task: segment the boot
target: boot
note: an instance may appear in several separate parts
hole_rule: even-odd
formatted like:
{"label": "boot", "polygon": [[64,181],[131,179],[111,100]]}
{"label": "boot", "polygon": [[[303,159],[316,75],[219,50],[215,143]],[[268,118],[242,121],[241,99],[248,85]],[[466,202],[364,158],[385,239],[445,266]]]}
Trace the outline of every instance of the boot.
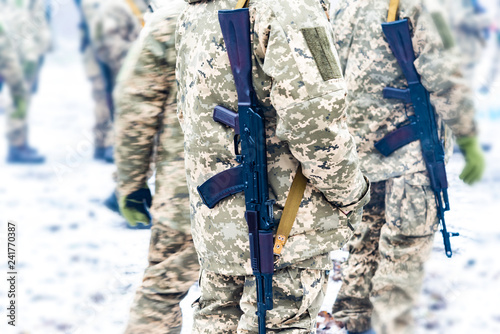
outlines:
{"label": "boot", "polygon": [[94,159],[97,160],[104,160],[104,155],[106,148],[104,147],[95,147],[94,152]]}
{"label": "boot", "polygon": [[105,206],[110,210],[119,214],[120,214],[119,206],[115,191],[113,191],[109,197],[103,202],[104,206]]}
{"label": "boot", "polygon": [[113,163],[114,162],[114,158],[113,154],[114,154],[113,146],[108,146],[106,147],[95,147],[94,154],[94,159],[99,160],[103,160],[109,163]]}
{"label": "boot", "polygon": [[45,158],[43,155],[39,154],[37,150],[27,145],[22,146],[10,146],[8,152],[7,163],[17,163],[36,164],[40,164],[45,162]]}
{"label": "boot", "polygon": [[104,156],[104,160],[109,163],[114,163],[114,153],[113,146],[110,146],[105,148]]}

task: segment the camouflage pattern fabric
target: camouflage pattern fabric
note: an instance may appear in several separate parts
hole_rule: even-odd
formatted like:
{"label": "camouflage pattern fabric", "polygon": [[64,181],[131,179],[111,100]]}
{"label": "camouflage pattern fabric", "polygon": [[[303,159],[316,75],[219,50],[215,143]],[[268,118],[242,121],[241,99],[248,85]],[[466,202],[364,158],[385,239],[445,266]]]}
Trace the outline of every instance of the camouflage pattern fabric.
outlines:
{"label": "camouflage pattern fabric", "polygon": [[148,258],[149,265],[145,272],[142,285],[137,291],[126,330],[127,334],[152,333],[180,333],[182,325],[182,317],[179,302],[184,298],[192,284],[198,279],[199,266],[190,231],[190,219],[189,202],[184,163],[183,135],[176,114],[175,52],[174,37],[176,18],[184,6],[184,1],[171,1],[168,6],[154,13],[146,25],[138,42],[133,45],[118,78],[115,96],[117,104],[115,161],[117,165],[118,191],[121,195],[126,195],[142,187],[147,180],[152,161],[152,153],[157,142],[155,190],[151,212],[153,219],[152,233]]}
{"label": "camouflage pattern fabric", "polygon": [[[350,254],[344,273],[344,283],[334,308],[336,319],[346,322],[349,331],[360,332],[370,327],[370,316],[377,334],[412,333],[412,323],[411,310],[419,294],[422,283],[423,265],[430,252],[434,233],[437,228],[437,220],[434,196],[429,186],[419,142],[414,142],[399,149],[388,157],[383,156],[373,147],[375,142],[404,123],[413,112],[412,108],[397,101],[384,99],[382,91],[385,87],[407,88],[407,83],[397,62],[384,38],[381,25],[386,19],[390,1],[370,1],[348,0],[333,8],[332,23],[342,65],[349,89],[347,114],[349,126],[357,144],[362,169],[374,184],[372,193],[373,199],[366,208],[362,222],[348,246]],[[431,13],[422,0],[401,0],[399,17],[409,18],[413,28],[413,44],[416,54],[415,66],[421,77],[423,85],[428,89],[439,118],[439,123],[445,122],[440,131],[448,156],[452,147],[451,134],[460,137],[474,136],[476,132],[473,103],[470,89],[463,77],[456,49],[445,45],[443,34],[438,31]]]}
{"label": "camouflage pattern fabric", "polygon": [[500,1],[497,1],[496,9],[496,14],[494,20],[495,24],[492,28],[491,37],[495,40],[494,47],[494,53],[492,57],[491,70],[487,74],[485,78],[481,78],[481,82],[483,91],[488,92],[496,92],[500,91]]}
{"label": "camouflage pattern fabric", "polygon": [[[95,147],[101,147],[114,146],[113,124],[108,102],[108,93],[106,89],[107,80],[110,80],[110,85],[114,87],[116,78],[131,45],[137,37],[141,28],[137,19],[133,15],[124,0],[81,0],[81,12],[87,26],[88,32],[82,31],[82,35],[87,34],[90,43],[84,51],[84,62],[87,75],[92,85],[92,93],[95,104],[94,110],[96,122],[94,127]],[[109,77],[105,79],[101,66],[109,69]],[[144,5],[140,7],[145,9]]]}
{"label": "camouflage pattern fabric", "polygon": [[132,305],[125,334],[148,334],[181,333],[182,323],[182,313],[179,304],[186,295],[189,289],[198,278],[199,266],[196,252],[193,243],[191,235],[172,228],[167,224],[154,219],[149,254],[149,265],[145,271],[142,284],[137,291]]}
{"label": "camouflage pattern fabric", "polygon": [[[3,30],[0,34],[0,52],[5,53],[4,60],[5,71],[10,72],[6,75],[0,74],[12,91],[13,100],[22,99],[28,103],[30,99],[30,89],[37,79],[41,57],[49,50],[51,42],[50,29],[45,17],[45,11],[40,1],[26,2],[9,0],[0,4],[0,24]],[[7,136],[9,145],[18,147],[27,145],[28,137],[28,126],[27,113],[20,115],[14,112],[14,108],[10,108],[7,119]],[[21,86],[20,77],[24,82]],[[7,62],[11,65],[6,66]]]}
{"label": "camouflage pattern fabric", "polygon": [[[106,84],[97,61],[95,53],[91,45],[91,28],[93,20],[100,8],[100,2],[96,0],[81,0],[80,14],[87,30],[81,25],[81,39],[89,38],[88,43],[82,51],[84,66],[87,77],[91,83],[92,95],[94,102],[95,125],[93,130],[94,134],[94,143],[95,147],[102,148],[114,145],[114,137],[111,114],[107,100]],[[82,41],[82,44],[86,43]]]}
{"label": "camouflage pattern fabric", "polygon": [[426,172],[406,175],[371,184],[371,200],[364,210],[362,223],[358,227],[354,235],[347,245],[350,255],[343,269],[343,284],[333,308],[333,314],[336,320],[344,322],[348,330],[354,332],[361,332],[371,328],[371,319],[376,333],[384,334],[401,333],[413,333],[412,309],[419,297],[424,275],[424,264],[430,255],[435,232],[438,228],[437,214],[433,193],[429,185]]}
{"label": "camouflage pattern fabric", "polygon": [[[383,35],[381,24],[386,21],[389,1],[371,1],[349,0],[340,3],[339,7],[332,9],[332,21],[336,42],[349,91],[348,100],[348,124],[357,144],[362,170],[373,183],[406,174],[426,170],[418,141],[405,146],[387,157],[382,156],[374,147],[374,143],[407,121],[409,115],[413,113],[412,107],[395,100],[384,99],[382,91],[387,86],[405,88],[407,84],[402,72]],[[416,54],[415,66],[421,77],[422,83],[431,94],[431,101],[436,108],[439,118],[438,123],[444,122],[446,126],[440,129],[448,156],[452,153],[452,134],[457,137],[466,137],[476,135],[475,111],[470,86],[463,76],[461,63],[456,48],[445,49],[442,38],[435,25],[431,14],[425,7],[422,0],[402,0],[400,4],[400,17],[408,17],[413,25],[413,44]]]}
{"label": "camouflage pattern fabric", "polygon": [[[253,82],[259,102],[265,112],[269,187],[270,197],[276,200],[275,217],[279,219],[292,181],[299,164],[309,181],[288,242],[276,264],[277,269],[300,263],[305,268],[323,270],[331,269],[332,264],[328,257],[313,258],[343,246],[352,233],[346,213],[352,211],[359,212],[369,197],[367,181],[360,172],[354,142],[347,128],[345,110],[345,83],[339,71],[337,54],[332,44],[331,28],[320,2],[316,0],[293,0],[289,1],[250,1],[250,8],[253,61]],[[236,165],[233,141],[234,131],[214,121],[212,115],[215,106],[222,105],[233,110],[237,110],[237,95],[230,66],[219,25],[217,10],[234,8],[237,1],[191,1],[179,19],[176,33],[178,98],[178,115],[185,134],[185,152],[187,179],[191,204],[193,238],[203,269],[222,275],[246,276],[251,274],[247,223],[244,218],[245,202],[243,193],[226,198],[211,210],[203,204],[196,188],[212,176]],[[324,58],[315,58],[309,45],[321,46]],[[350,224],[356,225],[356,215],[352,215]]]}
{"label": "camouflage pattern fabric", "polygon": [[[254,276],[229,276],[204,270],[200,274],[201,297],[194,304],[194,321],[192,333],[201,334],[207,334],[222,333],[226,334],[239,333],[258,333],[256,310],[256,292]],[[276,271],[273,277],[273,310],[267,311],[266,322],[266,332],[294,334],[315,333],[316,319],[327,289],[328,275],[325,270],[318,270],[302,269],[294,266],[290,266]],[[326,254],[322,257],[328,258]]]}
{"label": "camouflage pattern fabric", "polygon": [[50,27],[45,15],[45,2],[41,0],[25,1],[11,0],[6,0],[2,6],[2,14],[6,21],[6,28],[23,64],[30,62],[38,65],[40,57],[50,50],[51,44],[51,38]]}
{"label": "camouflage pattern fabric", "polygon": [[[486,35],[485,32],[493,22],[492,18],[488,12],[480,13],[476,12],[472,0],[457,1],[451,0],[440,0],[448,17],[457,45],[460,51],[460,57],[464,67],[463,71],[465,76],[472,86],[475,78],[475,73],[476,65],[480,62],[487,45]],[[484,4],[484,0],[479,2]]]}
{"label": "camouflage pattern fabric", "polygon": [[0,76],[2,79],[9,87],[13,100],[17,98],[28,98],[27,94],[26,87],[23,81],[23,73],[19,59],[15,49],[10,40],[4,27],[5,21],[0,14]]}
{"label": "camouflage pattern fabric", "polygon": [[87,47],[84,52],[83,57],[85,70],[87,77],[91,83],[92,95],[94,102],[94,106],[95,124],[93,129],[94,137],[94,143],[95,147],[106,147],[114,145],[114,135],[113,124],[110,111],[107,100],[106,86],[94,54],[91,48]]}
{"label": "camouflage pattern fabric", "polygon": [[[12,100],[15,104],[15,100],[20,100],[29,101],[29,96],[18,55],[11,41],[7,35],[7,32],[4,27],[6,21],[0,15],[0,77],[2,80],[9,88]],[[27,141],[27,129],[25,119],[25,117],[16,117],[14,111],[14,107],[8,108],[7,125],[7,137],[10,146],[23,146]]]}
{"label": "camouflage pattern fabric", "polygon": [[[142,27],[137,17],[135,17],[125,0],[107,0],[102,2],[102,5],[93,18],[91,25],[91,34],[92,46],[96,56],[99,61],[107,65],[111,72],[113,80],[116,78],[131,45],[137,38]],[[146,10],[145,5],[143,9]]]}

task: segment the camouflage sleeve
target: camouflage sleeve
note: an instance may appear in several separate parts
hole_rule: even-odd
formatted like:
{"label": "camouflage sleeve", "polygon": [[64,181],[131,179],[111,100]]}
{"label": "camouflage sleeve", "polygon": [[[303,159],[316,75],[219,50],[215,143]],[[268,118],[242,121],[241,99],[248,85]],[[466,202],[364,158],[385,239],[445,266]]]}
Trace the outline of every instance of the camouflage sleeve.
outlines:
{"label": "camouflage sleeve", "polygon": [[96,15],[95,19],[92,20],[91,33],[92,44],[98,59],[109,66],[113,73],[113,77],[116,77],[132,44],[136,39],[141,29],[140,23],[127,7],[124,1],[119,1],[113,0],[108,3],[104,4],[102,8]]}
{"label": "camouflage sleeve", "polygon": [[449,29],[446,25],[439,30],[435,24],[438,13],[430,13],[424,9],[412,20],[414,35],[413,42],[417,58],[415,62],[416,67],[421,76],[422,83],[431,94],[431,101],[442,120],[449,126],[456,137],[472,136],[476,134],[476,124],[474,120],[475,110],[472,91],[470,85],[463,76],[461,63],[457,48],[446,39],[451,34],[441,29]]}
{"label": "camouflage sleeve", "polygon": [[[276,135],[280,139],[287,142],[294,157],[301,163],[304,174],[314,186],[322,192],[330,202],[337,206],[349,205],[358,201],[367,189],[366,182],[360,170],[354,141],[347,129],[345,107],[346,87],[338,63],[338,56],[334,47],[330,24],[321,9],[311,8],[306,4],[296,2],[297,8],[286,8],[280,13],[265,9],[257,10],[254,30],[259,39],[256,48],[256,56],[264,72],[272,78],[270,101],[277,113]],[[293,20],[294,15],[288,15],[287,10],[295,12],[315,13],[304,20]]]}
{"label": "camouflage sleeve", "polygon": [[126,195],[140,188],[145,184],[154,145],[154,137],[161,130],[163,113],[166,102],[171,96],[176,94],[175,87],[175,56],[174,41],[175,19],[157,20],[157,16],[153,15],[143,31],[138,41],[133,46],[118,77],[114,98],[116,102],[116,143],[115,158],[117,167],[118,187],[119,194]]}
{"label": "camouflage sleeve", "polygon": [[0,22],[0,81],[4,81],[8,86],[13,99],[28,99],[28,92],[24,80],[22,68],[19,59]]}
{"label": "camouflage sleeve", "polygon": [[347,17],[359,17],[357,14],[345,13],[351,11],[356,12],[359,7],[352,5],[349,6],[347,1],[335,1],[330,9],[330,21],[334,31],[334,41],[339,55],[340,65],[344,75],[351,48],[352,40],[358,25],[357,21],[351,20],[348,22],[342,22],[342,24],[337,24],[336,21],[338,21],[340,17],[347,15]]}

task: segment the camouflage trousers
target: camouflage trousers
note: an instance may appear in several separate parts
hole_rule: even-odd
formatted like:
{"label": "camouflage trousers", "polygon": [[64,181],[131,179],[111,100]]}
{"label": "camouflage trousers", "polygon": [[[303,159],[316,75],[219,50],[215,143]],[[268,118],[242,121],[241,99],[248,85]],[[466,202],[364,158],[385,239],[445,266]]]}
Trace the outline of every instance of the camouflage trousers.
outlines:
{"label": "camouflage trousers", "polygon": [[199,267],[198,260],[191,235],[169,227],[157,221],[153,224],[150,247],[148,258],[150,263],[144,274],[143,282],[137,291],[131,310],[128,324],[125,333],[130,334],[151,334],[180,333],[182,325],[182,315],[179,303],[186,295],[190,287],[195,283],[199,276]]}
{"label": "camouflage trousers", "polygon": [[373,327],[377,334],[402,334],[413,333],[412,309],[420,293],[424,275],[424,263],[430,256],[435,232],[438,228],[437,211],[433,194],[426,173],[416,173],[371,184],[371,201],[365,206],[362,222],[357,228],[353,237],[348,243],[349,257],[343,268],[343,284],[333,307],[333,314],[336,320],[343,322],[350,332],[361,332]]}
{"label": "camouflage trousers", "polygon": [[7,137],[9,145],[12,146],[18,147],[22,146],[27,145],[28,139],[28,131],[27,118],[17,118],[9,116],[13,112],[14,108],[10,107],[7,117]]}
{"label": "camouflage trousers", "polygon": [[113,124],[110,110],[108,106],[105,83],[94,55],[90,48],[87,48],[84,55],[85,68],[87,73],[87,76],[91,82],[92,91],[92,95],[94,102],[95,125],[93,130],[95,143],[95,147],[104,147],[113,146],[114,142]]}
{"label": "camouflage trousers", "polygon": [[[256,289],[254,276],[227,276],[208,271],[202,270],[200,277],[201,297],[194,304],[194,323],[192,333],[212,334],[217,333],[225,334],[236,333],[258,333],[256,310]],[[326,291],[328,280],[327,272],[323,270],[315,270],[292,267],[289,267],[276,271],[273,277],[273,310],[267,311],[266,320],[267,333],[315,333],[316,318],[322,304]]]}
{"label": "camouflage trousers", "polygon": [[94,108],[95,120],[95,125],[93,131],[94,133],[95,147],[104,147],[113,146],[114,141],[113,124],[111,116],[111,112],[108,106],[104,82],[100,75],[96,77],[91,78],[92,86],[92,94],[95,104]]}
{"label": "camouflage trousers", "polygon": [[[9,110],[7,117],[7,137],[9,146],[19,147],[24,146],[28,144],[28,117],[29,107],[26,112],[27,114],[22,117],[14,117],[11,115],[15,112],[15,107],[11,107],[7,109]],[[38,88],[38,76],[40,72],[43,61],[43,57],[41,57],[39,61],[38,67],[36,71],[34,71],[34,77],[30,78],[26,78],[26,85],[30,88],[29,97],[31,100],[31,96],[35,93]]]}

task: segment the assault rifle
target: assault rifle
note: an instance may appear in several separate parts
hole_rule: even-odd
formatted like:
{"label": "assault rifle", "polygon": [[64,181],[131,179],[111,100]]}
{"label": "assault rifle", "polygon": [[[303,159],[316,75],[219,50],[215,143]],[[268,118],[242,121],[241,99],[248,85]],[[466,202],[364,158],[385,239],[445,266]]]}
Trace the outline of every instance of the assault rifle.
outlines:
{"label": "assault rifle", "polygon": [[376,149],[385,156],[389,156],[394,151],[416,140],[420,141],[422,153],[430,179],[431,187],[434,193],[444,244],[446,255],[451,258],[452,253],[450,238],[460,234],[447,232],[444,216],[444,212],[450,209],[447,189],[448,185],[445,167],[445,157],[444,148],[438,134],[435,110],[430,101],[430,94],[422,84],[418,73],[414,65],[415,55],[412,43],[408,19],[382,24],[383,31],[408,83],[408,89],[384,88],[384,98],[391,99],[398,99],[408,104],[412,104],[414,108],[414,115],[409,117],[409,123],[388,134],[375,144]]}
{"label": "assault rifle", "polygon": [[[273,244],[273,231],[275,227],[273,216],[273,207],[274,201],[269,199],[267,168],[265,127],[263,111],[259,108],[252,82],[252,56],[250,40],[250,25],[248,8],[233,10],[219,10],[219,21],[234,77],[238,98],[238,114],[222,106],[217,106],[214,110],[213,120],[235,129],[234,141],[236,156],[236,161],[241,164],[214,176],[198,187],[198,191],[205,204],[210,208],[214,207],[221,199],[244,190],[246,208],[245,215],[249,232],[250,253],[252,270],[256,280],[257,296],[257,313],[259,325],[259,333],[266,333],[266,311],[273,309],[272,277],[274,269]],[[237,149],[241,145],[241,152]]]}

